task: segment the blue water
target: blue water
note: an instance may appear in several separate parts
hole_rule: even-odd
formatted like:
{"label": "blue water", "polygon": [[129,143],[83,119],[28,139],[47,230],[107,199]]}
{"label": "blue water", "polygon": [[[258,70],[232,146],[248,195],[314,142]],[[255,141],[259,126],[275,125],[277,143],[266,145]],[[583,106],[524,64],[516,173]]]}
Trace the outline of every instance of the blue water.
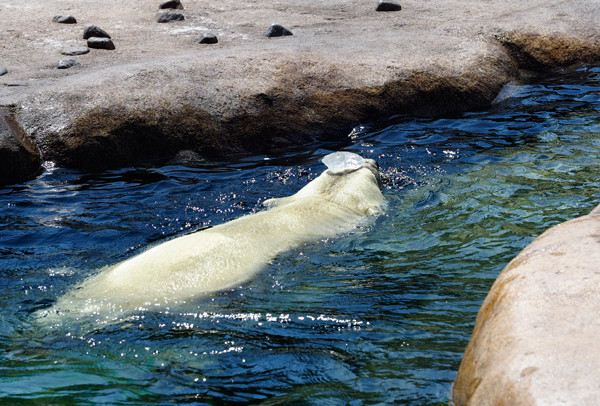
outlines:
{"label": "blue water", "polygon": [[266,269],[242,286],[174,307],[140,311],[116,324],[70,323],[49,327],[35,321],[32,312],[50,306],[58,297],[103,266],[123,260],[156,243],[255,211],[265,198],[291,195],[325,169],[319,159],[335,147],[324,145],[281,157],[254,156],[235,163],[214,162],[193,168],[173,165],[133,168],[91,174],[56,168],[49,162],[40,178],[0,190],[0,404],[291,404],[346,405],[374,404],[447,405],[454,379],[480,305],[497,275],[513,256],[548,227],[587,213],[600,202],[600,68],[585,68],[536,81],[509,85],[490,110],[436,119],[393,118],[389,122],[356,128],[349,136],[346,149],[380,161],[388,207],[386,214],[356,232],[305,246],[276,258]]}

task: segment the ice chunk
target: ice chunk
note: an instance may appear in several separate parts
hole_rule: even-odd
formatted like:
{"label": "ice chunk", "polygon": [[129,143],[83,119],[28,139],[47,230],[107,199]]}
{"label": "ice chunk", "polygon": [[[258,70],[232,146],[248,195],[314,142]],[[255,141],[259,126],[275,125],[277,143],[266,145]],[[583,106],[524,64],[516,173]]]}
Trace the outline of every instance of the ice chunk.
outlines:
{"label": "ice chunk", "polygon": [[343,151],[327,154],[321,161],[327,166],[330,171],[335,172],[339,172],[349,170],[355,170],[359,169],[364,165],[365,161],[361,156],[354,153]]}

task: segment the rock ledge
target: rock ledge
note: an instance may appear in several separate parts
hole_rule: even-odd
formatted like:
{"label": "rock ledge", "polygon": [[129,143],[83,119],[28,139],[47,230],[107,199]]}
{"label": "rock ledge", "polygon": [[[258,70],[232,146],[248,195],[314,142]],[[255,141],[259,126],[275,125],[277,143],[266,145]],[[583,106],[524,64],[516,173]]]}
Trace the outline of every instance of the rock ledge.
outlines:
{"label": "rock ledge", "polygon": [[[516,0],[482,5],[462,0],[429,2],[403,1],[401,13],[383,13],[361,0],[283,4],[270,0],[260,3],[226,0],[213,7],[195,0],[186,1],[185,19],[174,24],[156,24],[155,17],[157,5],[154,0],[142,0],[123,6],[115,0],[97,0],[93,11],[74,0],[34,0],[27,4],[31,10],[6,23],[14,45],[5,51],[2,62],[10,71],[0,78],[0,106],[14,106],[15,117],[29,137],[38,145],[43,158],[62,166],[94,170],[175,156],[179,150],[191,150],[206,159],[230,159],[240,154],[274,154],[315,141],[335,139],[343,142],[354,126],[398,114],[435,115],[485,108],[491,103],[503,85],[519,76],[519,68],[541,70],[578,63],[600,63],[600,29],[594,18],[595,1],[587,0],[568,2],[533,0],[526,4]],[[107,29],[119,44],[109,52],[94,50],[76,60],[82,64],[76,69],[50,71],[41,67],[55,65],[59,51],[72,47],[81,34],[51,21],[51,16],[61,9],[72,10],[88,28],[92,22]],[[293,29],[295,35],[271,40],[263,35],[274,19]],[[219,34],[218,46],[197,47],[198,33],[209,31]],[[27,32],[38,32],[46,41],[31,41]],[[7,7],[17,8],[23,4],[18,0],[5,0]],[[47,49],[51,43],[57,52]]]}

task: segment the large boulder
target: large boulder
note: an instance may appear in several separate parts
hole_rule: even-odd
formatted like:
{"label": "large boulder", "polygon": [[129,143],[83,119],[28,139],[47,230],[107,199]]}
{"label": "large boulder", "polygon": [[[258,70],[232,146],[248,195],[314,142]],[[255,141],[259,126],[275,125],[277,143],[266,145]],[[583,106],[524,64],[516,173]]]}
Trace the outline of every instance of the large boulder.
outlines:
{"label": "large boulder", "polygon": [[17,122],[12,114],[7,109],[0,107],[0,185],[18,183],[29,179],[37,174],[40,168],[41,163],[40,154],[34,142],[27,136],[22,128]]}
{"label": "large boulder", "polygon": [[472,337],[464,355],[454,386],[453,400],[456,406],[469,405],[483,406],[488,405],[596,405],[600,396],[600,347],[598,341],[600,334],[600,231],[600,205],[590,214],[553,227],[541,235],[508,264],[494,283],[478,314]]}

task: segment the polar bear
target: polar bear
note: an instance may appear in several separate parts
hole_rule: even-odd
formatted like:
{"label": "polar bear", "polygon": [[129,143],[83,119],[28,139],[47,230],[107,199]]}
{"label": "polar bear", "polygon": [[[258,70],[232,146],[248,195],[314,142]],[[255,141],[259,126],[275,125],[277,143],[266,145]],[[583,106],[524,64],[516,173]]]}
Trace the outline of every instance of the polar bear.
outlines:
{"label": "polar bear", "polygon": [[103,307],[123,311],[160,304],[179,302],[236,286],[248,280],[277,255],[300,245],[350,231],[366,219],[381,212],[385,202],[380,186],[378,167],[375,161],[347,152],[338,152],[327,156],[322,160],[331,167],[292,196],[267,200],[264,204],[269,208],[222,224],[164,242],[120,263],[107,267],[59,299],[51,311],[58,312],[62,310],[96,312]]}

